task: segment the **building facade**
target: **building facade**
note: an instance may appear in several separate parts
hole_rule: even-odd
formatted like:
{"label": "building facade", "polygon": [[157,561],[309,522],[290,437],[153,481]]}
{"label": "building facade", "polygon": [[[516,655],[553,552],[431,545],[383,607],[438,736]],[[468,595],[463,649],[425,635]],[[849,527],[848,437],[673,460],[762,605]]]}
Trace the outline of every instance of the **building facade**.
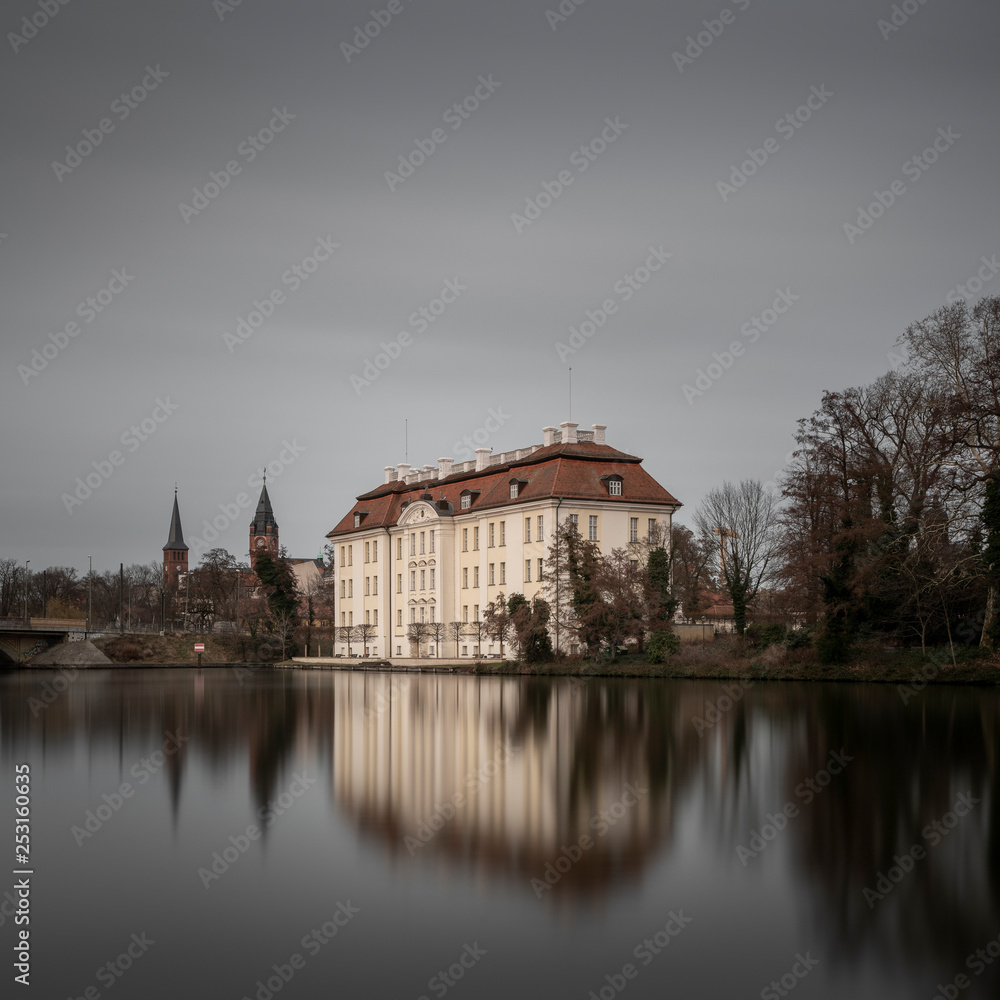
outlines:
{"label": "building facade", "polygon": [[[596,424],[586,432],[570,421],[543,429],[544,444],[495,455],[486,448],[476,449],[476,461],[456,464],[448,457],[416,470],[407,464],[385,467],[384,483],[359,497],[351,510],[326,536],[334,547],[335,625],[356,630],[350,652],[389,658],[414,654],[474,656],[481,640],[470,633],[498,594],[522,593],[529,599],[545,595],[545,562],[557,530],[567,521],[574,521],[582,538],[596,541],[603,553],[641,543],[650,537],[669,538],[671,518],[681,504],[641,468],[641,459],[608,446],[605,425]],[[425,638],[418,650],[412,649],[407,627],[415,622],[473,625],[463,640]],[[499,656],[499,646],[483,635],[479,655]],[[348,654],[347,640],[337,642],[337,653]]]}

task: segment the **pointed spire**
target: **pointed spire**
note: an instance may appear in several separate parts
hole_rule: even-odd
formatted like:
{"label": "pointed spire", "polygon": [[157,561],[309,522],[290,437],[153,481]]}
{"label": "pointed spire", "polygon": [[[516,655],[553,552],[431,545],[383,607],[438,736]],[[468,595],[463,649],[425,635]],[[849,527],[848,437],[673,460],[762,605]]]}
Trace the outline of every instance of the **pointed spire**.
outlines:
{"label": "pointed spire", "polygon": [[175,494],[171,519],[168,540],[163,550],[187,550],[188,546],[184,542],[179,511],[177,495],[177,488],[175,483]]}
{"label": "pointed spire", "polygon": [[277,532],[277,526],[266,486],[266,473],[264,473],[262,490],[253,521],[250,526],[251,530],[254,534],[263,534],[265,526],[270,525],[273,529],[273,533]]}

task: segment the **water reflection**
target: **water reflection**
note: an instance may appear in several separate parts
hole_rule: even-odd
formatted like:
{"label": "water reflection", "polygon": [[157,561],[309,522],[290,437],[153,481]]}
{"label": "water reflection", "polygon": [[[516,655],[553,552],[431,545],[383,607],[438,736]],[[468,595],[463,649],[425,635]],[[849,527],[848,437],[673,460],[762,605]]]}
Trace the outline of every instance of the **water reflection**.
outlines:
{"label": "water reflection", "polygon": [[[109,671],[84,672],[48,702],[40,691],[55,675],[17,671],[0,677],[0,731],[6,756],[29,756],[45,768],[59,769],[72,755],[117,752],[120,773],[134,760],[132,746],[157,747],[168,731],[189,737],[166,764],[173,823],[185,807],[186,782],[224,787],[245,767],[255,811],[282,791],[296,762],[309,761],[328,790],[335,817],[394,869],[434,870],[505,889],[550,912],[555,924],[573,921],[580,907],[598,912],[677,857],[710,870],[720,892],[705,891],[706,905],[725,907],[727,887],[747,887],[751,895],[781,893],[819,929],[829,963],[856,970],[873,961],[883,976],[922,985],[965,970],[966,957],[1000,933],[997,809],[998,696],[992,689],[933,688],[904,705],[892,686],[759,684],[748,689],[711,724],[704,724],[706,705],[718,706],[724,690],[716,683],[391,675],[348,672],[259,671],[244,681],[230,671]],[[784,830],[743,865],[734,850],[789,803],[796,807]],[[916,844],[927,854],[875,904],[862,893]],[[948,814],[961,792],[980,802],[932,847],[924,829]],[[806,799],[802,784],[824,770],[835,750],[851,761]],[[993,965],[974,981],[983,996],[1000,985]]]}

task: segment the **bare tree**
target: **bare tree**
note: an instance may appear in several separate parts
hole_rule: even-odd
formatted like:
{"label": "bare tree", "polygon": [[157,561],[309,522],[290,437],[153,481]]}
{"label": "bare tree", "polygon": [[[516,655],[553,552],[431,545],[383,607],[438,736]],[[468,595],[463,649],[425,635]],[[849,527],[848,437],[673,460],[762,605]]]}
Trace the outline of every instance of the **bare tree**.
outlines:
{"label": "bare tree", "polygon": [[408,624],[406,634],[411,646],[411,652],[415,649],[416,653],[416,657],[420,657],[421,644],[428,638],[430,625],[429,623],[420,621],[415,621]]}
{"label": "bare tree", "polygon": [[504,644],[514,632],[514,623],[509,610],[507,600],[502,590],[494,600],[487,604],[485,611],[485,620],[486,630],[491,639],[498,641],[500,645],[500,658],[504,659]]}
{"label": "bare tree", "polygon": [[338,640],[347,645],[347,653],[348,657],[352,657],[351,644],[354,634],[354,626],[337,626],[336,631]]}
{"label": "bare tree", "polygon": [[428,636],[433,639],[435,644],[435,653],[436,657],[440,657],[440,647],[446,635],[446,623],[433,621],[428,624]]}
{"label": "bare tree", "polygon": [[466,632],[466,624],[460,621],[453,621],[448,624],[448,637],[452,639],[455,643],[455,652],[456,660],[459,656],[459,645]]}
{"label": "bare tree", "polygon": [[720,576],[733,603],[735,624],[739,635],[745,631],[747,608],[773,569],[779,551],[778,514],[776,499],[758,480],[744,480],[738,486],[728,481],[720,488],[710,490],[695,513],[695,524],[706,543],[714,540],[720,568]]}
{"label": "bare tree", "polygon": [[482,653],[481,649],[483,636],[487,634],[487,630],[485,622],[478,618],[472,622],[466,624],[466,626],[469,636],[475,640],[476,648],[476,657],[481,659]]}
{"label": "bare tree", "polygon": [[353,627],[353,636],[356,641],[361,644],[364,651],[364,655],[368,656],[368,647],[370,642],[377,637],[377,628],[368,621],[358,624]]}

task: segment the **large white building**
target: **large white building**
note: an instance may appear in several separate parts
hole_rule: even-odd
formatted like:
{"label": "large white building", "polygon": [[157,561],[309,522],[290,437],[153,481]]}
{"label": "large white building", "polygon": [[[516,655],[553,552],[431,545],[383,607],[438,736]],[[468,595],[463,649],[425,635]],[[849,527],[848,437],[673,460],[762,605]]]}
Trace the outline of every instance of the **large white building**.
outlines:
{"label": "large white building", "polygon": [[[574,422],[543,428],[544,444],[493,455],[488,447],[476,449],[476,460],[460,464],[442,457],[436,467],[386,466],[384,484],[358,497],[354,507],[327,536],[335,548],[336,625],[345,628],[367,624],[369,636],[352,641],[350,653],[389,657],[412,656],[407,626],[413,622],[444,623],[481,621],[486,607],[499,594],[522,593],[530,599],[543,592],[544,563],[557,528],[572,519],[583,538],[597,541],[603,553],[644,541],[655,532],[668,538],[671,518],[681,504],[641,468],[641,459],[610,447],[605,440],[606,425],[595,424],[590,431],[580,431]],[[433,639],[423,641],[420,654],[475,655],[477,642],[470,634],[456,644],[449,631],[439,651]],[[481,655],[499,655],[499,647],[483,636]],[[337,653],[348,654],[347,640],[337,642]]]}

